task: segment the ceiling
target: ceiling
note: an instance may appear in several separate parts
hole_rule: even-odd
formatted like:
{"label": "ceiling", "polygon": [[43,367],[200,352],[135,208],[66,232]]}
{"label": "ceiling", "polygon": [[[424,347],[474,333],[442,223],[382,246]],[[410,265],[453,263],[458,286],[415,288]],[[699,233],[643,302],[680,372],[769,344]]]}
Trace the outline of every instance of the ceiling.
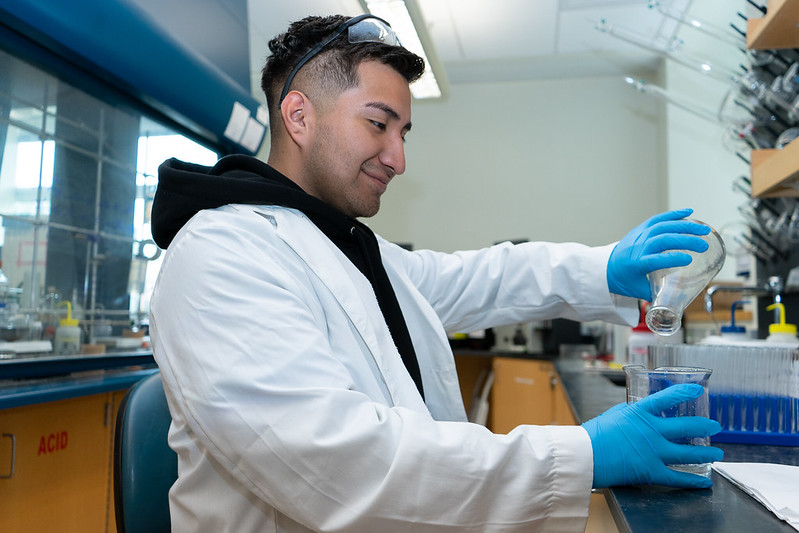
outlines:
{"label": "ceiling", "polygon": [[[656,69],[659,59],[658,55],[596,29],[597,23],[604,18],[611,26],[635,32],[652,42],[667,43],[674,35],[679,23],[650,7],[649,0],[416,0],[425,20],[428,32],[450,83],[462,83],[617,74]],[[268,53],[267,43],[270,38],[286,29],[290,22],[311,14],[356,14],[364,12],[358,0],[293,0],[287,3],[268,0],[248,0],[251,68],[255,88],[265,58]],[[661,0],[661,4],[670,13],[683,14],[693,0]]]}

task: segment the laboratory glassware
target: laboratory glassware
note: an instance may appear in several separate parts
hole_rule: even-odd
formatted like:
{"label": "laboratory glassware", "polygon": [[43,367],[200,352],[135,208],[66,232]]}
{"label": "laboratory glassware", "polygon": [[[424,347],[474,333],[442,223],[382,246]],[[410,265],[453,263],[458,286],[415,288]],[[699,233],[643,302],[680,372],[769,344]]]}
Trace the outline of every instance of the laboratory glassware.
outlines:
{"label": "laboratory glassware", "polygon": [[[659,367],[653,370],[640,365],[628,365],[623,367],[626,377],[627,404],[632,404],[672,385],[679,384],[697,384],[703,386],[704,392],[698,398],[684,402],[663,411],[658,415],[665,418],[674,417],[699,416],[709,418],[710,412],[709,403],[708,380],[713,370],[706,368],[677,366]],[[709,463],[701,464],[684,464],[666,465],[671,469],[709,477],[711,468]],[[710,436],[679,439],[675,440],[678,444],[687,444],[699,446],[708,446],[710,442]]]}
{"label": "laboratory glassware", "polygon": [[737,47],[744,47],[746,43],[745,39],[740,35],[732,33],[727,29],[716,26],[704,20],[699,19],[669,8],[657,0],[650,0],[648,7],[651,9],[656,9],[663,15],[674,20],[680,24],[694,29],[727,44]]}
{"label": "laboratory glassware", "polygon": [[[697,236],[708,242],[708,249],[701,253],[688,250],[679,250],[691,256],[691,263],[685,266],[656,270],[648,274],[653,301],[646,315],[646,325],[656,334],[666,336],[674,334],[680,329],[683,312],[719,271],[723,265],[726,255],[726,250],[722,237],[709,225],[710,231],[707,235]],[[697,220],[691,221],[707,226],[707,224]]]}
{"label": "laboratory glassware", "polygon": [[795,127],[784,130],[777,138],[775,145],[775,148],[782,149],[799,136],[799,127]]}
{"label": "laboratory glassware", "polygon": [[715,442],[799,446],[799,351],[790,346],[768,343],[762,340],[749,340],[734,344],[717,345],[709,344],[660,344],[650,346],[647,363],[648,368],[663,366],[688,366],[714,368],[713,379],[709,386],[710,417],[720,423],[722,431],[712,437]]}

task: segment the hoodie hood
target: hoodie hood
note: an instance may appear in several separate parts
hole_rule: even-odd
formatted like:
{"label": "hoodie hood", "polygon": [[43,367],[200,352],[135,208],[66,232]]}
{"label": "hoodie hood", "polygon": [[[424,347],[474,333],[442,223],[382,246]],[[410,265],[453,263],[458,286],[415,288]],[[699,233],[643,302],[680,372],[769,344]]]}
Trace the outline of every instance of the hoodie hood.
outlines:
{"label": "hoodie hood", "polygon": [[211,209],[231,204],[277,205],[300,209],[313,219],[323,219],[326,230],[349,234],[353,225],[362,224],[347,217],[315,197],[309,195],[291,180],[263,162],[253,157],[238,154],[224,157],[211,167],[185,162],[172,158],[161,164],[159,168],[159,181],[152,207],[152,237],[159,247],[166,249],[176,234],[194,214],[204,209]]}

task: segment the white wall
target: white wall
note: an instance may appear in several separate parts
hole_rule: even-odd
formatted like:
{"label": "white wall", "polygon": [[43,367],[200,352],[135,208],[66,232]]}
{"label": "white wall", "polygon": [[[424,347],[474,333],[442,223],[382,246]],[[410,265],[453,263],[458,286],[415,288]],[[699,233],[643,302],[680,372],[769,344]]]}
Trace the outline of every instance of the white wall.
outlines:
{"label": "white wall", "polygon": [[[694,206],[696,216],[715,227],[725,240],[728,252],[727,261],[717,280],[741,280],[735,277],[735,259],[738,254],[745,253],[733,240],[734,234],[740,234],[744,230],[743,220],[737,208],[748,199],[740,193],[734,192],[732,186],[733,180],[742,175],[749,176],[749,166],[736,156],[724,141],[726,127],[696,116],[673,105],[667,105],[665,120],[666,131],[668,208],[686,205]],[[732,82],[719,80],[672,61],[666,61],[663,73],[664,86],[672,93],[708,110],[717,111],[725,96],[732,86]],[[683,57],[702,59],[715,67],[728,71],[738,71],[738,63],[746,63],[744,54],[731,45],[685,26],[679,35],[686,41]],[[734,22],[740,29],[746,26],[736,15],[736,11],[747,12],[744,0],[712,0],[692,3],[691,16],[723,26],[723,21]]]}
{"label": "white wall", "polygon": [[[697,216],[719,229],[734,254],[736,248],[729,237],[743,226],[736,207],[746,199],[731,190],[731,181],[749,169],[722,144],[723,128],[654,97],[636,92],[618,76],[452,85],[448,99],[434,102],[414,101],[413,126],[406,145],[407,171],[391,183],[378,216],[365,222],[389,240],[445,251],[482,247],[504,239],[576,241],[595,246],[615,241],[648,216],[665,209],[693,207]],[[707,109],[716,110],[728,86],[666,60],[659,72],[631,73]],[[684,26],[685,52],[734,69],[743,54]],[[742,26],[735,12],[746,11],[745,0],[706,0],[692,3],[690,14],[723,27],[733,21]],[[730,260],[717,279],[735,280]],[[267,138],[259,156],[266,161],[269,142]]]}
{"label": "white wall", "polygon": [[413,243],[416,248],[430,248],[447,251],[485,246],[499,240],[520,238],[555,241],[576,241],[597,246],[618,240],[633,226],[666,206],[667,200],[658,190],[663,179],[661,141],[662,110],[659,102],[628,87],[620,77],[452,85],[449,98],[442,103],[414,102],[413,127],[406,145],[407,171],[395,179],[384,196],[380,213],[367,223],[376,231],[392,241]]}
{"label": "white wall", "polygon": [[[443,102],[414,101],[413,126],[406,148],[408,162],[406,174],[395,179],[384,197],[380,214],[367,223],[388,239],[446,251],[484,246],[503,239],[528,238],[532,240],[575,241],[596,245],[615,241],[648,216],[666,209],[693,207],[696,216],[717,228],[728,243],[730,259],[717,279],[736,280],[732,257],[739,250],[730,237],[744,227],[736,208],[746,199],[730,187],[736,177],[748,174],[748,167],[723,145],[724,128],[650,95],[638,93],[616,76],[477,84],[453,84],[449,98]],[[660,72],[640,73],[636,75],[697,106],[715,111],[730,86],[666,59]],[[735,48],[683,26],[680,31],[686,55],[711,61],[715,65],[735,69],[744,56]],[[737,21],[736,10],[745,11],[744,0],[710,0],[692,3],[691,15],[721,26]]]}

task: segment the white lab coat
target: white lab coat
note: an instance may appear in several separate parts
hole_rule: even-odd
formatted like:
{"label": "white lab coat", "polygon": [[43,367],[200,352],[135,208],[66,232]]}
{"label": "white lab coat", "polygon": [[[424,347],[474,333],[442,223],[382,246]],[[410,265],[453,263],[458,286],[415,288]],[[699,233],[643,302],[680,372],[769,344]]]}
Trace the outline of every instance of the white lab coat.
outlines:
{"label": "white lab coat", "polygon": [[586,320],[603,319],[632,324],[638,319],[634,300],[609,296],[604,272],[611,247],[591,248],[576,244],[504,244],[480,251],[446,254],[427,251],[409,252],[380,239],[382,258],[402,309],[419,359],[426,397],[426,406],[399,357],[368,281],[302,212],[273,206],[231,205],[198,213],[178,233],[166,253],[151,305],[151,336],[173,417],[169,443],[179,455],[179,478],[169,496],[175,532],[296,532],[312,530],[353,532],[442,531],[583,531],[592,481],[591,441],[582,427],[520,427],[507,435],[494,435],[483,426],[467,423],[446,331],[468,331],[489,326],[555,316]]}

